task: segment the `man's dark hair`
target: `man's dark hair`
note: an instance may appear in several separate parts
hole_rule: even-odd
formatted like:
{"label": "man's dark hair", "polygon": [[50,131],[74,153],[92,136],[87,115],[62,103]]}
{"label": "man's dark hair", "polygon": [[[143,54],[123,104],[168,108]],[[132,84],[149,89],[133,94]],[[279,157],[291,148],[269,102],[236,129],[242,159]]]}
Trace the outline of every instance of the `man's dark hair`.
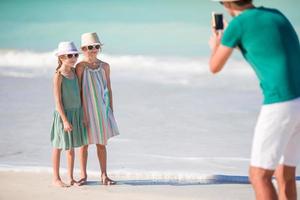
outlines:
{"label": "man's dark hair", "polygon": [[246,5],[253,2],[251,1],[253,0],[240,0],[238,1],[232,2],[238,6],[242,6]]}

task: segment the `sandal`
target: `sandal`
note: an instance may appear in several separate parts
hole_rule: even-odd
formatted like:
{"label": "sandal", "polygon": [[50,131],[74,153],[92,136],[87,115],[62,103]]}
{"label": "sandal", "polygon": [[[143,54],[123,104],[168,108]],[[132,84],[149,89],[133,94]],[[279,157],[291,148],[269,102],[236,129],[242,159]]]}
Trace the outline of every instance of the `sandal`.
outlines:
{"label": "sandal", "polygon": [[109,178],[107,177],[109,176],[102,176],[101,179],[102,184],[105,185],[116,185],[117,182],[112,180]]}
{"label": "sandal", "polygon": [[87,177],[83,177],[85,178],[81,178],[77,183],[78,183],[78,186],[86,185],[87,183]]}
{"label": "sandal", "polygon": [[75,185],[76,186],[80,186],[80,183],[76,181],[74,179],[70,181],[69,185],[71,186]]}

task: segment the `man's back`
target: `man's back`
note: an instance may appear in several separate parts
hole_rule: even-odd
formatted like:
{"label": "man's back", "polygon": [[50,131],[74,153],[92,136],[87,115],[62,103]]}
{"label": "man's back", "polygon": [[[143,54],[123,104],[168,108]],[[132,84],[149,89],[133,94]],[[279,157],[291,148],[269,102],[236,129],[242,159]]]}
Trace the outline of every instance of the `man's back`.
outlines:
{"label": "man's back", "polygon": [[251,65],[255,71],[259,79],[265,97],[264,104],[286,101],[296,98],[300,96],[300,47],[298,37],[292,26],[285,16],[277,10],[260,7],[246,10],[233,19],[225,31],[222,41],[222,44],[232,48],[237,46],[241,49],[242,53],[246,59]]}

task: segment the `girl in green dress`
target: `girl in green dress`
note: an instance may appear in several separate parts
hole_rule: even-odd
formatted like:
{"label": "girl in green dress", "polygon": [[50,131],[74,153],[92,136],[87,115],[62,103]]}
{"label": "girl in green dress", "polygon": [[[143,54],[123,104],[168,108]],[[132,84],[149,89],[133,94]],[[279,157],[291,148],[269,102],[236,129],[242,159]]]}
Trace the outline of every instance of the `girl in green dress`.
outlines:
{"label": "girl in green dress", "polygon": [[[53,81],[54,96],[56,108],[54,112],[54,118],[51,133],[51,141],[53,148],[52,156],[53,168],[53,185],[63,187],[72,186],[70,185],[79,184],[73,179],[74,157],[74,150],[73,148],[82,146],[87,144],[87,137],[85,128],[83,125],[83,111],[81,105],[81,101],[78,80],[73,66],[75,65],[78,56],[78,52],[73,42],[60,42],[57,53],[59,65],[56,70]],[[67,160],[69,184],[66,184],[61,180],[59,172],[61,150],[66,150],[67,156]]]}

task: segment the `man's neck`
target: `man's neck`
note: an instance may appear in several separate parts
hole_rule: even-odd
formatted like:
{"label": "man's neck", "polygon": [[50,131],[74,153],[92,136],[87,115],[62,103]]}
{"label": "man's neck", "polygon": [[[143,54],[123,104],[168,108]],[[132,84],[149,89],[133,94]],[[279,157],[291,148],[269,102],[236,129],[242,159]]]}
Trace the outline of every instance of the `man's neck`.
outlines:
{"label": "man's neck", "polygon": [[233,12],[235,17],[239,15],[246,10],[256,7],[252,4],[248,4],[250,5],[246,5],[242,7],[236,8],[235,9]]}

